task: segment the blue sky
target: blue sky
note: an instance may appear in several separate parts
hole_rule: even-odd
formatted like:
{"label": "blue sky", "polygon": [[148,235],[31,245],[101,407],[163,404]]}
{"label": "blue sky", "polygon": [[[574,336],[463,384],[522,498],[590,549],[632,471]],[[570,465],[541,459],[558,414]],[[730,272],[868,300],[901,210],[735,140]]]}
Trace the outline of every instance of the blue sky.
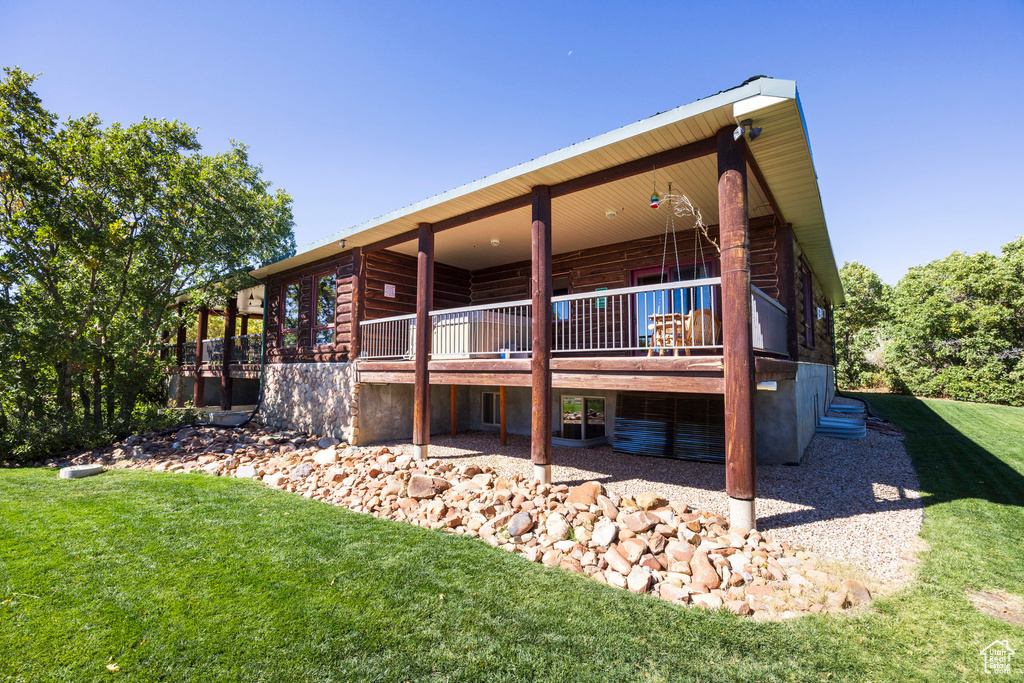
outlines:
{"label": "blue sky", "polygon": [[755,73],[798,81],[837,262],[860,260],[894,283],[908,268],[954,251],[993,251],[1023,232],[1024,183],[1024,3],[682,3],[424,2],[420,3],[20,2],[0,0],[0,62],[42,74],[36,85],[48,108],[68,117],[96,111],[106,121],[134,122],[144,116],[179,119],[199,128],[207,152],[226,148],[231,137],[247,143],[269,179],[292,194],[300,244],[559,148],[738,84]]}

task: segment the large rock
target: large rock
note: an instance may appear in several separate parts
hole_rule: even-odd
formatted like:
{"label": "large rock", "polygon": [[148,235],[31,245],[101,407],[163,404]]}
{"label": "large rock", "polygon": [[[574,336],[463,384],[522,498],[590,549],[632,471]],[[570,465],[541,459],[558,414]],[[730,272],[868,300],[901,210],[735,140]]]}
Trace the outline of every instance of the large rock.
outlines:
{"label": "large rock", "polygon": [[713,589],[718,588],[721,584],[721,578],[708,558],[707,553],[703,551],[699,551],[694,554],[689,563],[693,581],[701,583],[709,589]]}
{"label": "large rock", "polygon": [[339,444],[339,440],[333,437],[325,436],[320,439],[317,444],[320,449],[326,449]]}
{"label": "large rock", "polygon": [[235,477],[240,478],[246,478],[251,479],[257,477],[257,472],[255,467],[250,465],[242,465],[237,468],[235,472]]}
{"label": "large rock", "polygon": [[589,481],[570,489],[566,501],[575,505],[588,507],[597,503],[598,497],[604,494],[604,488],[599,482],[593,481]]}
{"label": "large rock", "polygon": [[73,479],[82,478],[99,474],[103,472],[103,466],[96,464],[85,464],[65,467],[60,470],[59,475],[59,479]]}
{"label": "large rock", "polygon": [[647,492],[636,495],[636,504],[644,511],[665,506],[669,503],[666,498],[654,493]]}
{"label": "large rock", "polygon": [[432,498],[450,488],[451,484],[443,478],[424,475],[413,475],[409,481],[408,488],[409,497],[419,500]]}
{"label": "large rock", "polygon": [[547,533],[557,541],[561,541],[569,538],[571,526],[562,514],[555,512],[548,517],[545,523],[545,529]]}
{"label": "large rock", "polygon": [[632,570],[632,565],[613,548],[611,548],[605,553],[604,557],[610,568],[626,577]]}
{"label": "large rock", "polygon": [[840,589],[846,593],[846,602],[854,606],[867,603],[871,601],[871,596],[870,592],[863,583],[855,579],[847,579],[841,583]]}
{"label": "large rock", "polygon": [[313,457],[314,462],[321,465],[332,464],[338,462],[338,456],[337,451],[333,448],[326,448],[315,453]]}
{"label": "large rock", "polygon": [[647,551],[648,547],[647,543],[641,538],[626,539],[620,542],[617,547],[619,554],[623,556],[626,560],[632,564],[636,564]]}
{"label": "large rock", "polygon": [[508,531],[511,536],[516,537],[529,532],[534,527],[534,521],[530,514],[524,511],[514,514],[508,523]]}
{"label": "large rock", "polygon": [[689,600],[689,591],[684,588],[675,586],[666,582],[660,583],[660,591],[659,596],[664,600],[675,603],[681,603]]}
{"label": "large rock", "polygon": [[313,473],[314,467],[309,463],[302,463],[292,470],[290,477],[293,481],[307,478]]}
{"label": "large rock", "polygon": [[707,609],[720,609],[723,605],[723,601],[720,596],[713,594],[691,594],[691,599],[695,605]]}
{"label": "large rock", "polygon": [[275,488],[281,488],[288,477],[282,472],[276,472],[274,473],[265,475],[262,480],[266,485]]}
{"label": "large rock", "polygon": [[616,520],[619,511],[611,499],[603,495],[597,496],[597,503],[606,517],[612,521]]}
{"label": "large rock", "polygon": [[639,594],[646,593],[652,581],[652,577],[650,572],[640,567],[634,567],[627,576],[627,585],[630,591]]}
{"label": "large rock", "polygon": [[632,531],[637,534],[645,532],[653,528],[658,524],[661,523],[661,519],[655,515],[648,512],[641,511],[626,515],[621,521],[624,524]]}
{"label": "large rock", "polygon": [[608,547],[617,540],[618,532],[618,527],[615,523],[606,520],[598,523],[594,529],[591,541],[595,546]]}

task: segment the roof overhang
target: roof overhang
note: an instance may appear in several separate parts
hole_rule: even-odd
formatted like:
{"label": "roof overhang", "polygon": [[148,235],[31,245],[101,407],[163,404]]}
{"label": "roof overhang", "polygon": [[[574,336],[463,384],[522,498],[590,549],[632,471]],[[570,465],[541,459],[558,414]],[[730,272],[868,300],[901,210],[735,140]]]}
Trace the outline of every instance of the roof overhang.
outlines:
{"label": "roof overhang", "polygon": [[[250,274],[260,279],[384,240],[400,238],[421,223],[434,224],[528,195],[534,185],[554,186],[603,170],[714,137],[718,130],[750,117],[764,132],[748,147],[778,208],[792,227],[807,259],[833,303],[843,302],[844,296],[828,234],[805,124],[794,81],[760,77],[733,88],[551,153],[338,232],[299,249],[294,255],[264,265]],[[649,181],[636,179],[611,182],[604,194],[590,190],[589,203],[603,217],[608,207],[618,207],[632,184],[647,184],[639,196],[649,193]],[[691,179],[685,191],[691,195],[714,191],[717,181],[706,162],[675,166],[672,172]],[[558,231],[588,233],[559,219],[557,199],[553,205],[554,245],[558,252]],[[467,224],[456,232],[479,228],[481,241],[489,242],[489,234],[500,227],[499,222]],[[707,223],[717,222],[717,201],[705,197],[702,208]],[[635,234],[651,233],[652,218],[646,218],[646,226],[637,224]],[[765,191],[754,181],[751,193]]]}

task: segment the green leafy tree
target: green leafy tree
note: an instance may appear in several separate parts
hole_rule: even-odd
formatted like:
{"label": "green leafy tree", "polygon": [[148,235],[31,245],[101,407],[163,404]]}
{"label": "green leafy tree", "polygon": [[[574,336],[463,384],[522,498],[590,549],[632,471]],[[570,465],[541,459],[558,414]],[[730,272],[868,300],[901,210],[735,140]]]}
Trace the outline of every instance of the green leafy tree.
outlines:
{"label": "green leafy tree", "polygon": [[[96,114],[59,123],[32,89],[34,77],[17,68],[7,69],[0,85],[0,282],[5,297],[0,312],[0,352],[6,360],[0,372],[0,426],[5,426],[6,442],[37,455],[56,444],[74,445],[84,426],[108,430],[125,429],[140,398],[158,398],[162,373],[155,343],[163,332],[170,332],[179,322],[167,303],[189,289],[194,305],[224,300],[228,289],[246,284],[245,272],[266,259],[294,250],[290,196],[281,190],[271,193],[260,167],[250,162],[245,146],[234,142],[230,152],[202,155],[195,130],[177,121],[146,119],[137,124],[104,126]],[[54,439],[42,444],[37,436],[48,425],[58,425]]]}
{"label": "green leafy tree", "polygon": [[884,283],[876,273],[857,261],[845,263],[839,272],[846,296],[846,303],[835,308],[834,313],[838,380],[843,388],[854,388],[878,385],[882,380],[881,369],[877,362],[877,352],[882,342],[880,332],[889,315],[888,302],[890,287]]}
{"label": "green leafy tree", "polygon": [[1024,405],[1024,243],[1024,237],[1003,246],[1001,257],[984,252],[973,254],[954,253],[947,257],[910,270],[893,290],[891,301],[892,316],[887,331],[886,361],[889,380],[894,389],[919,395],[951,398],[970,401]]}

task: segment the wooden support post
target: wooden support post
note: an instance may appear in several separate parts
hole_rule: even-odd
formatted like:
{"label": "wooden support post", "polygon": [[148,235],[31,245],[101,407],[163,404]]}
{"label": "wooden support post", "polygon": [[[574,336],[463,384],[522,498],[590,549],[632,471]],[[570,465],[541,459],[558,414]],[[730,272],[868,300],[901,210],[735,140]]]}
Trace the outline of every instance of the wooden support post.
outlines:
{"label": "wooden support post", "polygon": [[361,330],[361,324],[364,314],[366,259],[361,247],[356,247],[353,251],[351,314],[351,321],[350,344],[348,357],[350,362],[358,358],[360,353],[362,337]]}
{"label": "wooden support post", "polygon": [[552,378],[551,365],[552,331],[552,306],[551,301],[552,285],[551,206],[550,188],[545,185],[532,188],[532,275],[531,279],[532,301],[532,394],[531,459],[534,465],[535,478],[542,484],[551,484],[552,418],[551,414]]}
{"label": "wooden support post", "polygon": [[179,303],[177,309],[178,323],[175,354],[176,352],[176,364],[178,367],[178,382],[175,397],[175,402],[177,407],[183,407],[184,403],[184,378],[182,373],[182,369],[184,357],[184,349],[187,332],[184,320],[184,303]]}
{"label": "wooden support post", "polygon": [[225,317],[221,381],[221,398],[220,405],[221,409],[226,411],[232,408],[233,379],[230,373],[230,367],[234,354],[237,308],[237,297],[233,296],[228,299]]}
{"label": "wooden support post", "polygon": [[717,133],[718,183],[722,282],[721,286],[724,342],[723,355],[725,390],[726,486],[730,501],[730,521],[732,525],[751,529],[755,527],[756,465],[754,421],[754,366],[751,324],[751,292],[745,143],[733,139],[733,127],[725,127]]}
{"label": "wooden support post", "polygon": [[418,228],[417,288],[414,374],[414,414],[413,441],[415,458],[426,460],[430,434],[430,391],[428,365],[431,348],[432,327],[429,313],[433,303],[434,237],[431,224],[421,223]]}
{"label": "wooden support post", "polygon": [[450,417],[451,435],[454,439],[457,433],[457,387],[453,384],[450,388]]}
{"label": "wooden support post", "polygon": [[204,392],[205,394],[205,379],[201,373],[203,362],[203,343],[207,336],[209,311],[206,307],[202,307],[199,312],[199,316],[197,326],[196,355],[194,367],[194,382],[193,403],[194,407],[203,407],[205,404]]}
{"label": "wooden support post", "polygon": [[506,387],[502,385],[499,389],[499,401],[500,423],[500,445],[505,446],[507,442],[506,402]]}
{"label": "wooden support post", "polygon": [[791,224],[782,224],[777,227],[777,273],[780,304],[785,307],[787,312],[786,327],[787,351],[791,360],[797,361],[799,351],[797,329],[795,266],[794,238]]}
{"label": "wooden support post", "polygon": [[248,332],[249,314],[244,314],[240,316],[240,327],[239,336],[247,336]]}

